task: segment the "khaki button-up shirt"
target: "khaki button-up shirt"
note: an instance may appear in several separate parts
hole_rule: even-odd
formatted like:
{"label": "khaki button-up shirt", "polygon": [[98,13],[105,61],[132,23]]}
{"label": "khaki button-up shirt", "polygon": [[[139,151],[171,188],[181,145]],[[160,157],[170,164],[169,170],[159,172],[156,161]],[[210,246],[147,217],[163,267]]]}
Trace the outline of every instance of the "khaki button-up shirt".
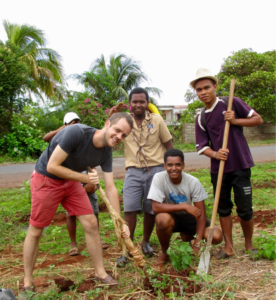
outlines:
{"label": "khaki button-up shirt", "polygon": [[[140,145],[142,145],[145,143],[148,132],[148,128],[150,128],[149,136],[146,143],[143,147],[147,161],[148,167],[160,165],[164,163],[164,154],[166,150],[163,144],[167,142],[172,139],[172,137],[163,119],[160,115],[146,112],[146,116],[142,123],[142,125],[138,128],[136,123],[133,117],[133,130],[137,138]],[[138,163],[136,156],[139,147],[134,139],[132,131],[124,141],[125,155],[125,168],[131,167],[144,168],[146,167],[143,156],[139,150],[139,158],[141,165]]]}

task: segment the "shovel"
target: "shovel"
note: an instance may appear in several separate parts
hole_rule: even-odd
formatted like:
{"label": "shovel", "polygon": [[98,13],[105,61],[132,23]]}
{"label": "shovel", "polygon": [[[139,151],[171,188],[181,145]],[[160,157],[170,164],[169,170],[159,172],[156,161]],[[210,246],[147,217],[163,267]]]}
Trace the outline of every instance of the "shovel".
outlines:
{"label": "shovel", "polygon": [[[215,222],[220,195],[223,175],[225,163],[225,161],[221,160],[220,162],[217,183],[215,197],[213,209],[212,214],[211,222],[209,230],[209,234],[208,236],[206,249],[204,251],[201,255],[199,264],[197,272],[197,274],[204,274],[202,273],[208,274],[209,267],[210,261],[210,248],[213,238]],[[235,81],[233,78],[231,81],[229,98],[228,103],[227,111],[231,111],[232,109],[233,97],[234,95]],[[224,132],[222,149],[227,149],[228,139],[230,126],[230,122],[226,121]]]}

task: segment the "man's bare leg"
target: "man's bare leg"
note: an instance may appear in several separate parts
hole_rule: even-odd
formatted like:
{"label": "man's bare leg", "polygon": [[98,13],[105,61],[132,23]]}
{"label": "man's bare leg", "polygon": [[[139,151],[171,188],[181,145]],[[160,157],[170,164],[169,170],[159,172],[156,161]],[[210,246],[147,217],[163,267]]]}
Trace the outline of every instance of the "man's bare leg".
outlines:
{"label": "man's bare leg", "polygon": [[100,236],[97,221],[97,217],[96,219],[95,215],[91,214],[92,215],[88,215],[78,216],[78,218],[84,228],[85,232],[85,236],[87,248],[90,255],[91,255],[92,259],[95,269],[95,275],[101,278],[106,278],[108,275],[105,270],[104,268],[103,261],[102,248]]}
{"label": "man's bare leg", "polygon": [[172,231],[175,224],[174,220],[173,219],[170,214],[166,213],[161,213],[156,216],[156,231],[161,247],[161,251],[162,251],[161,255],[157,258],[156,263],[160,263],[169,261],[169,257],[167,253],[167,249],[169,248],[171,236],[172,236]]}
{"label": "man's bare leg", "polygon": [[225,252],[230,256],[232,256],[235,254],[233,248],[232,229],[232,219],[231,214],[230,216],[224,217],[220,217],[220,222],[223,234],[224,234],[225,240],[225,246],[223,250]]}
{"label": "man's bare leg", "polygon": [[67,228],[71,242],[71,247],[77,247],[76,234],[76,216],[67,216]]}
{"label": "man's bare leg", "polygon": [[253,229],[253,218],[249,221],[245,221],[241,219],[240,220],[241,226],[244,234],[245,240],[245,247],[247,251],[255,249],[252,243]]}
{"label": "man's bare leg", "polygon": [[130,232],[130,237],[132,241],[134,237],[134,232],[136,227],[137,217],[137,213],[136,211],[134,212],[125,212],[124,215],[124,220],[128,223]]}
{"label": "man's bare leg", "polygon": [[24,243],[23,253],[24,269],[24,287],[28,287],[33,285],[33,271],[36,261],[38,251],[39,241],[40,238],[43,232],[43,228],[38,228],[31,225],[29,225],[29,227]]}
{"label": "man's bare leg", "polygon": [[149,243],[150,236],[151,236],[155,223],[155,215],[151,215],[151,214],[145,212],[144,214],[144,218],[143,227],[144,225],[143,231],[143,235],[142,246],[145,243]]}

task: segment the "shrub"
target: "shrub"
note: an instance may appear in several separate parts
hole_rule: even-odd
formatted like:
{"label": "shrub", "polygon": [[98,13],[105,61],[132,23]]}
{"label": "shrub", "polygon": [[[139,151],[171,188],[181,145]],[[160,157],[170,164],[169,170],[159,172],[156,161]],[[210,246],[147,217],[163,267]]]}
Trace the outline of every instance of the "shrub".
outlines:
{"label": "shrub", "polygon": [[29,156],[35,158],[37,158],[48,145],[42,139],[40,130],[37,129],[34,122],[31,126],[22,122],[17,115],[14,115],[12,122],[12,131],[8,133],[2,138],[0,140],[1,154],[6,154],[11,157],[22,156]]}

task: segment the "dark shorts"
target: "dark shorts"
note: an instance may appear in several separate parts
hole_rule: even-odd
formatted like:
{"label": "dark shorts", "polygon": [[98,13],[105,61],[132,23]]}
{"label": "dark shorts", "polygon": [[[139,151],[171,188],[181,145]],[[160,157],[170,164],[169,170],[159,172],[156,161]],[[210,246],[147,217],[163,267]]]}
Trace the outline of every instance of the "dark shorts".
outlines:
{"label": "dark shorts", "polygon": [[[232,172],[226,173],[223,176],[220,199],[219,201],[218,210],[220,217],[226,217],[232,214],[233,203],[231,199],[231,193],[232,187],[234,192],[234,201],[237,207],[236,211],[238,215],[242,220],[247,221],[251,220],[253,215],[252,202],[252,191],[250,177],[251,179],[251,168],[247,169],[237,170]],[[211,174],[211,181],[213,185],[214,192],[214,196],[215,194],[218,174]]]}
{"label": "dark shorts", "polygon": [[[194,236],[196,233],[196,229],[197,221],[193,215],[187,214],[184,216],[180,216],[175,214],[171,214],[175,222],[175,225],[173,229],[173,232],[181,232]],[[210,226],[210,220],[208,219],[206,219],[206,228]]]}

